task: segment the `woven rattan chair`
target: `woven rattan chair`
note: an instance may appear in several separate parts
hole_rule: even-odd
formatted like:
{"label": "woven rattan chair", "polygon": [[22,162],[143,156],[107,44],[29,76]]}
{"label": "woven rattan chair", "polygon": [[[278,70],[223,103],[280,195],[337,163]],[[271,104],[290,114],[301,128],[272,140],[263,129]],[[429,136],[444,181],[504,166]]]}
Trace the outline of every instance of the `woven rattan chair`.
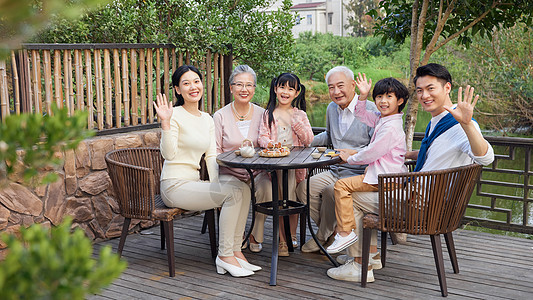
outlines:
{"label": "woven rattan chair", "polygon": [[[163,202],[160,195],[160,176],[164,160],[161,155],[159,148],[130,148],[111,151],[104,156],[108,167],[108,172],[112,181],[121,214],[125,219],[118,248],[119,255],[121,255],[132,219],[151,220],[159,220],[161,231],[161,249],[165,249],[166,242],[170,278],[175,276],[174,247],[173,221],[176,216],[183,214],[184,210],[177,208],[168,208]],[[216,257],[216,246],[214,210],[209,210],[205,212],[209,229],[212,257]],[[208,172],[200,172],[205,175]]]}
{"label": "woven rattan chair", "polygon": [[[482,166],[477,164],[473,164],[465,166],[435,171],[391,174],[383,174],[378,176],[379,189],[378,193],[380,214],[366,214],[363,220],[363,238],[361,286],[366,287],[371,231],[378,228],[382,233],[381,240],[381,259],[384,267],[386,262],[386,241],[387,233],[405,233],[415,235],[429,235],[431,242],[442,296],[448,296],[440,236],[444,235],[454,273],[459,273],[459,269],[452,234],[458,227],[464,214],[471,195],[481,172]],[[396,189],[385,189],[391,186],[401,186]]]}

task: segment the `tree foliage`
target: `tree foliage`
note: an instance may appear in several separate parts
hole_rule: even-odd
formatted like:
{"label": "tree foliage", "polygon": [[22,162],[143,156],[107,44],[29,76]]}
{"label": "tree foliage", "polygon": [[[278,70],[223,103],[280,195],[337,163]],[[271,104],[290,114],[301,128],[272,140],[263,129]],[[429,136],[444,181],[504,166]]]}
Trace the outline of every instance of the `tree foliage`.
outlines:
{"label": "tree foliage", "polygon": [[479,122],[488,128],[506,134],[515,133],[533,135],[533,28],[529,28],[523,24],[518,23],[510,29],[495,28],[491,33],[492,39],[474,38],[471,47],[467,49],[460,45],[446,45],[444,51],[438,51],[435,55],[435,60],[447,65],[451,73],[461,75],[455,76],[454,81],[457,85],[464,85],[475,82],[476,91],[483,100],[475,107],[479,109],[476,117]]}
{"label": "tree foliage", "polygon": [[57,175],[54,171],[46,174],[42,170],[49,170],[61,165],[62,161],[61,157],[56,155],[57,152],[76,148],[79,142],[93,135],[93,132],[87,130],[87,112],[80,112],[70,117],[67,108],[59,110],[53,105],[52,115],[43,115],[31,113],[7,116],[0,124],[0,184],[11,174],[20,172],[26,183],[49,183],[57,180]]}
{"label": "tree foliage", "polygon": [[197,0],[193,1],[183,0],[117,0],[98,9],[87,13],[74,22],[57,17],[50,28],[35,37],[34,42],[59,43],[172,43],[181,49],[202,52],[208,49],[224,53],[232,52],[235,58],[241,63],[245,63],[261,71],[262,75],[273,76],[282,70],[290,69],[292,60],[290,55],[294,41],[291,30],[294,23],[294,17],[289,11],[291,0],[284,0],[280,9],[269,13],[265,12],[272,4],[274,0]]}
{"label": "tree foliage", "polygon": [[110,0],[8,0],[0,0],[0,58],[5,57],[10,49],[14,49],[19,48],[21,43],[25,41],[48,24],[52,15],[60,15],[64,18],[69,19],[73,18],[79,15],[81,9],[88,9],[95,6],[109,1]]}
{"label": "tree foliage", "polygon": [[[401,43],[409,36],[411,40],[410,61],[410,79],[409,87],[410,91],[414,91],[412,79],[418,66],[429,63],[431,55],[448,43],[453,40],[463,45],[468,46],[472,45],[473,37],[477,35],[491,39],[494,27],[508,28],[519,22],[525,23],[527,27],[532,25],[533,15],[533,1],[525,0],[506,1],[502,0],[442,0],[438,1],[422,0],[382,0],[379,9],[385,12],[384,16],[380,17],[377,10],[373,10],[370,14],[377,19],[376,34],[382,36],[384,41],[390,39]],[[412,97],[409,101],[406,118],[406,133],[409,147],[411,147],[418,108],[416,97]]]}
{"label": "tree foliage", "polygon": [[27,228],[22,228],[19,236],[2,234],[1,238],[9,247],[8,255],[0,263],[0,298],[5,299],[84,299],[88,293],[96,293],[109,284],[120,275],[127,265],[117,254],[112,253],[110,247],[102,247],[97,259],[93,259],[93,248],[90,240],[79,227],[71,233],[71,219],[67,218],[63,223],[50,229],[45,229],[41,224],[35,224]]}
{"label": "tree foliage", "polygon": [[[374,19],[367,14],[372,10],[374,10],[378,7],[380,0],[350,0],[345,6],[349,13],[348,20],[348,25],[346,25],[346,29],[352,29],[352,36],[361,37],[371,35],[375,32],[373,28],[375,23]],[[376,13],[380,13],[377,10]]]}

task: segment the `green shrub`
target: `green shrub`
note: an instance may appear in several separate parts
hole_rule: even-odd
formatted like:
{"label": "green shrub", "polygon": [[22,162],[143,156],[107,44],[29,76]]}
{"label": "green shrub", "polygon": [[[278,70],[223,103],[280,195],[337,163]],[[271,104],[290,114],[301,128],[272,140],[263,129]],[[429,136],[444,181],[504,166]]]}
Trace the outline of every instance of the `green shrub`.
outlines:
{"label": "green shrub", "polygon": [[22,176],[26,183],[49,183],[55,181],[58,177],[54,171],[44,174],[42,170],[61,165],[62,160],[54,154],[58,151],[63,151],[76,148],[81,141],[93,135],[94,132],[87,130],[87,112],[78,112],[70,117],[67,108],[59,109],[54,105],[52,109],[52,114],[45,115],[29,113],[8,116],[0,124],[0,181],[16,171],[19,159],[22,164]]}
{"label": "green shrub", "polygon": [[97,259],[92,258],[93,248],[90,240],[85,236],[83,231],[78,228],[71,233],[71,220],[67,218],[62,224],[49,230],[44,228],[39,224],[35,224],[26,229],[22,229],[19,237],[12,235],[3,234],[2,239],[8,246],[8,253],[4,261],[0,261],[0,299],[83,299],[87,293],[97,293],[119,276],[126,267],[127,263],[121,260],[117,254],[112,253],[110,247],[103,247]]}

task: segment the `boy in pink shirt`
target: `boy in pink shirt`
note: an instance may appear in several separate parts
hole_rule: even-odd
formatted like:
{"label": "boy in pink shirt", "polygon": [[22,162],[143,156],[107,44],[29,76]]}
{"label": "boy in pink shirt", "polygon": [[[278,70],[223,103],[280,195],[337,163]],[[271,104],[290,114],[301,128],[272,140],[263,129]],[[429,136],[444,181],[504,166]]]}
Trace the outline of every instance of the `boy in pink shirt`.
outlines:
{"label": "boy in pink shirt", "polygon": [[404,161],[406,152],[405,134],[403,130],[402,110],[409,97],[408,89],[395,78],[385,78],[376,83],[372,94],[379,112],[366,111],[366,101],[372,84],[371,80],[367,81],[366,75],[359,73],[355,83],[361,92],[357,102],[355,114],[361,121],[371,127],[376,127],[369,145],[359,152],[349,149],[340,149],[340,156],[342,160],[351,164],[368,164],[365,174],[346,178],[338,180],[334,186],[335,200],[335,209],[337,224],[335,240],[326,250],[330,254],[337,253],[345,249],[357,241],[358,237],[354,231],[356,227],[353,211],[352,192],[378,192],[378,175],[386,173],[398,173],[407,171]]}

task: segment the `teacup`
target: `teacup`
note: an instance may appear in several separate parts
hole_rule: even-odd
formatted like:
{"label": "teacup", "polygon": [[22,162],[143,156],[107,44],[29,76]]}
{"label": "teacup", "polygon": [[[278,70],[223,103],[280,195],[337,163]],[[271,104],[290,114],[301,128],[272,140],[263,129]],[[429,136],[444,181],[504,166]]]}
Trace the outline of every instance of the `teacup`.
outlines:
{"label": "teacup", "polygon": [[310,155],[315,159],[319,159],[321,157],[322,153],[318,152],[315,152]]}

